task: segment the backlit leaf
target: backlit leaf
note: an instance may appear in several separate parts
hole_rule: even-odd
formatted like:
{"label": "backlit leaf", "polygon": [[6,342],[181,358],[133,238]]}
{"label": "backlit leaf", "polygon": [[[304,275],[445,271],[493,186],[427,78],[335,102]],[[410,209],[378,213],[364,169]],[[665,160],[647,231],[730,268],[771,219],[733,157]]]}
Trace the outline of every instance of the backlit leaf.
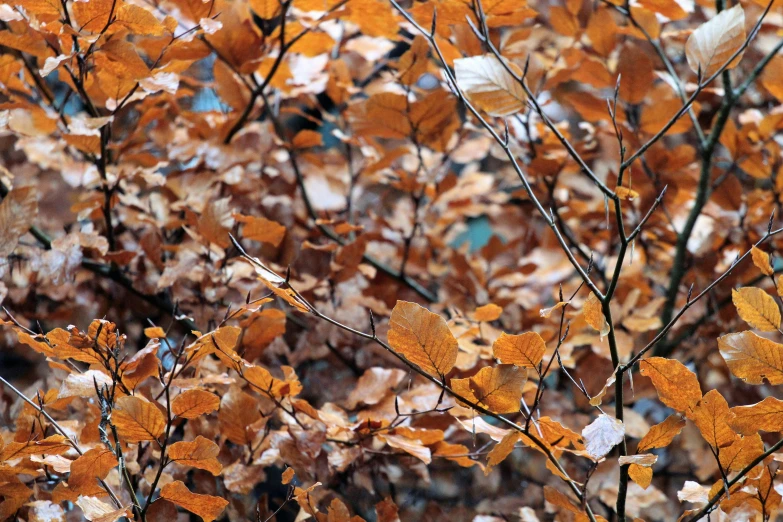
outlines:
{"label": "backlit leaf", "polygon": [[699,429],[705,440],[715,449],[731,445],[737,438],[736,433],[729,427],[729,423],[733,417],[729,409],[728,404],[721,394],[716,390],[710,390],[702,399],[693,411],[691,417],[693,421]]}
{"label": "backlit leaf", "polygon": [[783,346],[768,339],[759,336],[753,332],[747,331],[739,333],[728,334],[718,338],[718,345],[720,352],[732,373],[737,377],[750,384],[762,384],[765,378],[772,385],[783,384]]}
{"label": "backlit leaf", "polygon": [[751,326],[762,331],[774,331],[780,329],[781,315],[778,306],[774,299],[766,292],[760,288],[750,287],[746,287],[739,290],[732,290],[732,299],[739,315],[745,321]]}
{"label": "backlit leaf", "polygon": [[212,441],[202,436],[197,436],[195,440],[188,442],[183,441],[172,444],[168,450],[168,458],[182,465],[184,465],[206,470],[214,475],[218,475],[222,471],[222,466],[216,458],[220,452],[219,446]]}
{"label": "backlit leaf", "polygon": [[734,417],[730,422],[730,427],[743,435],[751,435],[755,434],[759,431],[774,432],[779,432],[783,431],[783,401],[773,397],[768,397],[761,401],[752,405],[735,407],[730,410]]}
{"label": "backlit leaf", "polygon": [[455,392],[468,399],[496,413],[510,413],[519,411],[523,388],[527,378],[527,370],[514,365],[504,364],[498,366],[481,368],[477,374],[469,378],[461,379],[452,379],[451,384]]}
{"label": "backlit leaf", "polygon": [[602,413],[598,418],[582,430],[582,434],[588,454],[595,459],[599,459],[605,456],[616,445],[624,441],[625,429],[624,425],[621,421]]}
{"label": "backlit leaf", "polygon": [[692,413],[693,409],[702,398],[701,388],[695,374],[678,361],[659,357],[651,357],[640,362],[641,374],[650,378],[658,393],[660,400],[666,405],[688,416]]}
{"label": "backlit leaf", "polygon": [[458,350],[457,342],[443,318],[414,303],[398,300],[396,305],[392,311],[388,336],[389,343],[396,352],[429,374],[437,377],[444,376],[450,372],[456,361]]}
{"label": "backlit leaf", "polygon": [[163,434],[166,426],[166,421],[163,414],[157,406],[139,397],[133,396],[128,396],[117,399],[112,415],[113,422],[122,438],[129,442],[151,441],[155,440]]}
{"label": "backlit leaf", "polygon": [[[700,68],[703,78],[708,78],[720,69],[743,44],[746,38],[744,10],[739,3],[732,8],[722,11],[700,26],[691,34],[686,43],[686,55],[689,67],[696,73]],[[727,68],[730,69],[736,66],[742,55],[741,53]]]}
{"label": "backlit leaf", "polygon": [[173,399],[171,405],[172,413],[179,417],[190,419],[196,418],[202,415],[210,413],[218,409],[220,403],[220,399],[216,394],[200,389],[192,389],[184,392]]}
{"label": "backlit leaf", "polygon": [[504,364],[512,364],[523,367],[530,368],[536,368],[542,359],[546,349],[545,342],[537,332],[527,332],[519,335],[510,335],[503,333],[498,338],[493,345],[493,355]]}
{"label": "backlit leaf", "polygon": [[642,452],[657,448],[663,448],[669,445],[672,441],[682,430],[685,426],[686,422],[680,416],[675,414],[668,417],[662,422],[651,427],[648,433],[642,438],[637,447],[637,452]]}
{"label": "backlit leaf", "polygon": [[453,63],[458,86],[475,106],[493,116],[503,117],[517,113],[525,107],[526,99],[526,94],[523,88],[498,60],[494,55],[487,55],[456,59]]}

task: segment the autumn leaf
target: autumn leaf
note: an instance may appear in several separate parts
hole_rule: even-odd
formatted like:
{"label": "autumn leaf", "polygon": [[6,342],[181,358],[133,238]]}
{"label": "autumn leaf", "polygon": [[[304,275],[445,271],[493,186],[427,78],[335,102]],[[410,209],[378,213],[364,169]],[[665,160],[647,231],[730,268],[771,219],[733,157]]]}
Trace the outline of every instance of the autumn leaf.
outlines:
{"label": "autumn leaf", "polygon": [[678,361],[659,357],[651,357],[640,362],[641,374],[650,378],[658,393],[660,400],[668,406],[688,416],[692,413],[693,409],[702,398],[701,388],[695,374]]}
{"label": "autumn leaf", "polygon": [[585,442],[587,453],[592,457],[597,460],[605,456],[616,445],[620,443],[624,440],[625,432],[625,427],[622,422],[605,414],[601,414],[596,420],[584,428],[582,432],[582,436]]}
{"label": "autumn leaf", "polygon": [[730,410],[734,417],[730,421],[731,428],[743,435],[753,435],[759,431],[774,432],[779,432],[783,431],[783,401],[772,397],[768,397],[761,401],[752,405],[735,407]]}
{"label": "autumn leaf", "polygon": [[[526,94],[523,88],[494,55],[485,55],[458,59],[454,61],[454,69],[458,86],[475,106],[493,116],[504,117],[517,113],[525,107],[526,99]],[[512,69],[516,67],[509,64]],[[521,75],[517,68],[517,74]]]}
{"label": "autumn leaf", "polygon": [[765,378],[771,385],[783,384],[783,345],[774,342],[749,331],[738,333],[728,334],[718,338],[718,346],[721,354],[732,373],[737,377],[750,384],[762,384]]}
{"label": "autumn leaf", "polygon": [[527,378],[527,370],[514,365],[503,364],[498,366],[481,368],[477,374],[469,378],[461,379],[452,379],[451,384],[454,391],[463,397],[484,407],[496,413],[511,413],[519,411],[523,388]]}
{"label": "autumn leaf", "polygon": [[530,368],[536,368],[541,361],[546,350],[546,346],[544,341],[538,333],[534,332],[528,332],[518,335],[510,335],[503,332],[493,344],[493,356],[505,364],[512,364],[523,367]]}
{"label": "autumn leaf", "polygon": [[682,430],[685,426],[686,422],[680,416],[675,414],[668,417],[662,422],[651,427],[647,434],[639,442],[637,448],[637,452],[642,452],[657,448],[663,448],[669,445],[672,441]]}
{"label": "autumn leaf", "polygon": [[493,303],[489,303],[489,304],[478,307],[473,313],[473,320],[477,321],[488,322],[494,321],[499,318],[503,311],[502,307],[499,306]]}
{"label": "autumn leaf", "polygon": [[122,517],[127,517],[132,518],[132,514],[130,509],[125,507],[115,508],[104,502],[94,496],[80,496],[75,502],[82,510],[86,519],[92,522],[114,522]]}
{"label": "autumn leaf", "polygon": [[751,249],[751,255],[753,263],[764,275],[771,276],[775,273],[771,263],[770,256],[768,253],[758,248],[754,245]]}
{"label": "autumn leaf", "polygon": [[[745,15],[742,5],[738,4],[733,7],[721,12],[697,28],[688,39],[685,47],[688,64],[694,72],[701,71],[702,78],[708,78],[718,71],[744,43],[746,38],[745,27]],[[726,69],[730,69],[736,66],[742,56],[741,52]]]}
{"label": "autumn leaf", "polygon": [[194,441],[187,442],[183,441],[172,444],[168,450],[168,458],[173,461],[185,466],[189,466],[208,471],[214,475],[218,475],[222,471],[222,466],[216,458],[220,452],[219,446],[212,441],[202,436],[197,436]]}
{"label": "autumn leaf", "polygon": [[601,302],[598,299],[594,293],[590,293],[584,304],[584,309],[583,309],[585,320],[594,330],[598,331],[601,337],[606,336],[609,332],[609,326],[603,313]]}
{"label": "autumn leaf", "polygon": [[192,493],[182,481],[174,481],[163,486],[160,493],[160,497],[165,499],[200,517],[205,522],[211,522],[220,516],[229,502],[222,498],[210,495],[205,495]]}
{"label": "autumn leaf", "polygon": [[650,485],[653,477],[653,471],[651,467],[647,466],[642,466],[635,463],[631,463],[628,469],[628,474],[631,479],[643,489],[647,489]]}
{"label": "autumn leaf", "polygon": [[705,440],[715,449],[731,445],[736,439],[738,435],[728,426],[734,416],[730,412],[728,404],[721,394],[716,390],[710,390],[701,400],[692,413],[690,417],[700,431]]}
{"label": "autumn leaf", "polygon": [[520,438],[520,434],[516,431],[510,431],[501,441],[494,446],[487,456],[487,465],[484,472],[487,476],[495,465],[496,466],[506,459],[512,452],[516,444]]}
{"label": "autumn leaf", "polygon": [[153,404],[139,397],[133,396],[127,396],[117,399],[112,415],[113,422],[120,436],[128,442],[150,441],[155,440],[163,434],[166,427],[166,421],[161,411]]}
{"label": "autumn leaf", "polygon": [[437,377],[444,376],[450,372],[456,361],[458,350],[457,342],[446,323],[440,316],[429,311],[417,304],[398,300],[396,305],[392,311],[388,336],[389,343],[394,350],[427,373]]}
{"label": "autumn leaf", "polygon": [[736,440],[734,443],[721,449],[719,456],[720,463],[724,470],[731,471],[740,471],[750,464],[759,456],[764,452],[764,444],[759,434],[755,433]]}
{"label": "autumn leaf", "polygon": [[38,212],[37,194],[35,188],[31,186],[12,189],[0,204],[0,258],[4,258],[10,255],[15,249],[20,238],[27,233],[36,217]]}
{"label": "autumn leaf", "polygon": [[118,460],[112,451],[105,448],[95,448],[86,452],[73,461],[70,467],[70,474],[68,480],[68,488],[79,495],[92,496],[103,496],[107,492],[99,485],[98,480],[105,479],[110,470],[114,468],[118,465]]}
{"label": "autumn leaf", "polygon": [[279,246],[286,234],[286,228],[278,223],[274,221],[261,217],[246,216],[235,213],[234,217],[238,222],[243,223],[242,234],[244,238],[271,244],[276,247]]}
{"label": "autumn leaf", "polygon": [[190,419],[198,418],[199,416],[210,413],[217,410],[220,404],[220,399],[216,394],[200,389],[187,390],[176,397],[172,400],[171,405],[172,413],[179,417]]}
{"label": "autumn leaf", "polygon": [[25,442],[10,442],[4,448],[0,447],[0,462],[36,455],[57,455],[65,453],[72,448],[63,435],[52,435],[38,441],[33,440]]}
{"label": "autumn leaf", "polygon": [[773,298],[766,292],[760,288],[750,287],[746,287],[739,290],[732,290],[732,300],[741,318],[751,326],[762,331],[775,331],[780,328],[781,316],[778,306]]}

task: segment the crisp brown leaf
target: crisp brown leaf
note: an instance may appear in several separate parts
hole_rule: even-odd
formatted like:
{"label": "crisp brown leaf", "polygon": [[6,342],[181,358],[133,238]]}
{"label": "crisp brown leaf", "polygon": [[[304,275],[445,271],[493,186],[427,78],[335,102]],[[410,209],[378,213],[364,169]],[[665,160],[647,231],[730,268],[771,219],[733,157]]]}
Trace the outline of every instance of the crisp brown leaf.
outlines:
{"label": "crisp brown leaf", "polygon": [[471,402],[476,403],[496,413],[511,413],[519,411],[523,388],[527,378],[527,370],[517,366],[504,364],[492,367],[484,367],[475,375],[469,378],[461,379],[451,379],[451,385],[455,392]]}
{"label": "crisp brown leaf", "polygon": [[220,452],[220,447],[212,441],[202,436],[197,436],[195,440],[187,442],[183,441],[174,443],[169,447],[168,454],[169,459],[182,465],[189,466],[208,471],[214,475],[218,475],[222,471],[222,466],[216,458]]}
{"label": "crisp brown leaf", "polygon": [[[708,78],[720,69],[743,44],[746,38],[745,25],[745,15],[742,5],[738,4],[733,7],[719,13],[696,29],[687,40],[685,49],[688,64],[695,73],[700,70],[703,78]],[[736,66],[742,55],[742,53],[726,68],[730,69]]]}
{"label": "crisp brown leaf", "polygon": [[507,116],[517,113],[525,107],[526,97],[524,89],[506,69],[494,55],[485,55],[458,59],[454,61],[454,68],[458,86],[467,96],[475,106],[493,116]]}

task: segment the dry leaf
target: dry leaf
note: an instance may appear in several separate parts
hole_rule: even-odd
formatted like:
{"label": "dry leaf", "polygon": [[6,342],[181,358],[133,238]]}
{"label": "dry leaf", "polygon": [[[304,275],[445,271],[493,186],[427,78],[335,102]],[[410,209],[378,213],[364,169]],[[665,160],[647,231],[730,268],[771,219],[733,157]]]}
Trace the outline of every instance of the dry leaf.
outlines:
{"label": "dry leaf", "polygon": [[160,493],[160,497],[165,499],[200,517],[205,522],[211,522],[220,516],[228,504],[228,501],[222,498],[210,495],[205,495],[193,493],[188,489],[182,481],[174,481],[163,486]]}
{"label": "dry leaf", "polygon": [[[718,71],[744,43],[746,38],[744,10],[740,4],[736,4],[735,6],[719,13],[696,29],[689,37],[685,47],[688,64],[694,72],[701,71],[702,78],[708,78]],[[741,58],[742,52],[738,57],[731,62],[727,69],[735,67]]]}
{"label": "dry leaf", "polygon": [[398,300],[396,305],[392,311],[388,336],[389,343],[396,352],[429,374],[438,377],[447,375],[455,365],[458,351],[458,344],[443,318],[414,303]]}
{"label": "dry leaf", "polygon": [[728,334],[718,338],[718,347],[723,358],[734,375],[750,384],[762,384],[765,378],[772,385],[783,384],[783,345],[774,342],[749,331],[739,333]]}
{"label": "dry leaf", "polygon": [[605,414],[601,414],[598,418],[582,430],[582,436],[585,442],[586,450],[590,456],[597,460],[602,458],[609,453],[614,446],[620,443],[624,440],[625,428],[622,422]]}
{"label": "dry leaf", "polygon": [[774,299],[766,292],[760,288],[750,287],[746,287],[739,290],[732,290],[732,299],[739,315],[745,321],[751,326],[762,331],[774,331],[780,329],[781,315],[778,306]]}
{"label": "dry leaf", "polygon": [[497,413],[512,413],[520,410],[520,403],[524,384],[527,380],[527,370],[514,365],[503,364],[498,366],[481,368],[477,374],[469,378],[463,379],[451,379],[451,385],[455,392],[467,399]]}
{"label": "dry leaf", "polygon": [[[484,55],[458,59],[454,61],[454,68],[458,86],[475,106],[493,116],[503,117],[512,115],[525,108],[526,96],[523,88],[494,55]],[[520,71],[514,71],[520,76]]]}
{"label": "dry leaf", "polygon": [[519,335],[510,335],[503,333],[498,338],[493,345],[493,356],[505,364],[512,364],[523,367],[530,368],[536,368],[541,361],[546,350],[546,346],[544,341],[538,333],[534,332],[527,332]]}

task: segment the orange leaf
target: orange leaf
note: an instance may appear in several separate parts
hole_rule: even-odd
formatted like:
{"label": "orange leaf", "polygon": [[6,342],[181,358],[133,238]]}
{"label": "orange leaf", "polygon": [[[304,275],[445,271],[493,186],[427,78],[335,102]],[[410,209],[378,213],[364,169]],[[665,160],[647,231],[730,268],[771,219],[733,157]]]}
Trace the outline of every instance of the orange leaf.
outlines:
{"label": "orange leaf", "polygon": [[286,228],[278,223],[274,221],[261,217],[246,216],[239,214],[235,214],[234,217],[238,222],[243,223],[242,236],[247,239],[268,243],[276,247],[279,246],[286,234]]}
{"label": "orange leaf", "polygon": [[718,338],[718,346],[721,354],[733,374],[739,378],[750,384],[762,384],[765,378],[772,385],[783,384],[783,346],[768,339],[761,337],[750,331],[728,334]]}
{"label": "orange leaf", "polygon": [[515,429],[503,437],[501,441],[494,446],[487,456],[487,466],[484,472],[488,476],[493,467],[496,466],[506,459],[513,451],[515,444],[520,440],[520,434]]}
{"label": "orange leaf", "polygon": [[730,422],[730,427],[743,435],[752,435],[759,431],[774,432],[779,432],[783,431],[783,401],[772,397],[768,397],[760,402],[752,405],[735,407],[730,410],[735,416]]}
{"label": "orange leaf", "polygon": [[176,442],[169,447],[168,456],[171,460],[183,465],[206,470],[216,476],[221,472],[222,466],[216,457],[220,452],[220,447],[214,442],[202,436],[197,436],[195,440],[190,442]]}
{"label": "orange leaf", "polygon": [[220,399],[216,394],[200,389],[192,389],[184,392],[174,398],[171,404],[172,411],[176,416],[189,419],[197,418],[202,415],[210,413],[218,409],[220,405]]}
{"label": "orange leaf", "polygon": [[780,328],[781,316],[778,306],[774,299],[766,292],[760,288],[750,287],[746,287],[739,290],[732,290],[732,300],[740,317],[752,327],[762,331],[775,331]]}
{"label": "orange leaf", "polygon": [[451,384],[454,391],[471,402],[476,403],[496,413],[511,413],[519,411],[523,388],[527,378],[527,370],[510,364],[503,364],[498,366],[481,368],[477,374],[469,378],[461,379],[452,379]]}
{"label": "orange leaf", "polygon": [[455,364],[458,351],[458,344],[443,318],[414,303],[403,301],[398,301],[391,314],[388,336],[389,343],[394,350],[427,373],[437,377],[444,376],[449,373]]}
{"label": "orange leaf", "polygon": [[117,400],[111,416],[120,436],[129,442],[152,441],[162,435],[166,427],[166,421],[163,414],[157,406],[137,396],[125,396]]}
{"label": "orange leaf", "polygon": [[228,504],[227,500],[216,496],[196,494],[191,492],[182,481],[176,481],[167,484],[161,489],[160,496],[165,499],[197,515],[205,522],[211,522],[217,518],[224,510]]}
{"label": "orange leaf", "polygon": [[527,332],[519,335],[511,335],[504,333],[493,343],[493,354],[501,363],[508,364],[512,364],[528,368],[535,368],[541,361],[545,352],[546,348],[545,342],[537,332]]}
{"label": "orange leaf", "polygon": [[729,422],[733,416],[730,412],[728,404],[721,394],[716,390],[710,390],[702,399],[693,411],[691,418],[698,428],[706,441],[715,449],[731,445],[737,439],[737,435],[729,426]]}
{"label": "orange leaf", "polygon": [[686,424],[685,420],[675,414],[668,417],[662,422],[651,427],[647,434],[642,438],[637,447],[637,452],[642,452],[656,448],[663,448],[669,445],[672,441],[682,430]]}
{"label": "orange leaf", "polygon": [[98,479],[104,479],[111,469],[115,468],[119,463],[113,452],[105,448],[95,448],[88,451],[72,462],[70,469],[70,474],[68,480],[68,488],[77,494],[89,496],[102,496],[106,494],[105,490],[98,484]]}
{"label": "orange leaf", "polygon": [[701,399],[702,395],[699,383],[695,374],[678,361],[659,357],[651,357],[640,362],[641,374],[650,378],[658,393],[660,400],[668,406],[689,416],[694,408]]}

